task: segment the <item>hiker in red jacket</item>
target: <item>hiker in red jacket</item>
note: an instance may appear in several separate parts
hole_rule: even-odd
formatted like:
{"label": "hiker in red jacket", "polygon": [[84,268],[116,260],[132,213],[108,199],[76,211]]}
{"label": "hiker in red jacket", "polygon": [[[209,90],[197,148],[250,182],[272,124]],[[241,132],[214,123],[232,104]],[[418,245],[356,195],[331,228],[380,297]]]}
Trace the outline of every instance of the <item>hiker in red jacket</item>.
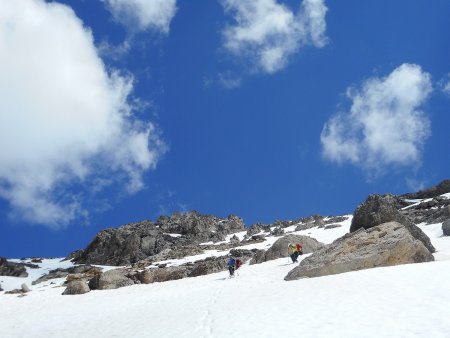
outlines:
{"label": "hiker in red jacket", "polygon": [[293,263],[298,262],[297,259],[299,255],[299,253],[296,245],[291,243],[289,243],[288,248],[288,252],[291,258]]}
{"label": "hiker in red jacket", "polygon": [[229,271],[230,277],[233,277],[234,275],[235,267],[236,263],[236,259],[232,256],[234,255],[229,254],[227,262],[228,269]]}
{"label": "hiker in red jacket", "polygon": [[241,265],[241,261],[240,259],[236,259],[232,254],[229,254],[227,262],[228,269],[230,274],[230,277],[234,277],[234,273]]}

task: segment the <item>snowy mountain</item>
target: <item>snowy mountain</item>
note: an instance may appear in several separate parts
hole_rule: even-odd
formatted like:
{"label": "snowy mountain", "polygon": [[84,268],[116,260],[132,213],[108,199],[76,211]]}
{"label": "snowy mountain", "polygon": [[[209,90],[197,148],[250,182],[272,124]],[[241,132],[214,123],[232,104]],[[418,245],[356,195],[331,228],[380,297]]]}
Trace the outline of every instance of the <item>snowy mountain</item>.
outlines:
{"label": "snowy mountain", "polygon": [[[435,223],[422,222],[417,225],[429,239],[435,250],[432,262],[381,267],[319,277],[285,281],[286,275],[319,252],[324,254],[329,247],[309,249],[305,236],[315,239],[322,247],[344,237],[350,237],[353,215],[337,217],[312,217],[266,226],[258,225],[259,231],[248,229],[219,236],[224,240],[198,243],[199,252],[177,258],[173,254],[160,254],[158,259],[141,260],[128,267],[94,265],[104,274],[127,270],[127,280],[143,280],[129,275],[131,271],[150,274],[156,271],[183,271],[183,278],[157,283],[132,283],[128,286],[107,290],[96,290],[80,295],[62,296],[67,278],[76,278],[91,270],[66,270],[78,268],[74,261],[59,259],[43,259],[38,268],[25,267],[29,277],[16,277],[0,276],[0,283],[4,291],[0,293],[0,337],[280,337],[292,335],[310,337],[449,337],[450,318],[448,314],[450,294],[446,285],[450,277],[450,236],[443,236],[443,216],[449,206],[450,194],[446,193],[427,199],[402,199],[406,204],[398,206],[400,212],[411,218],[412,210],[417,210],[417,218],[427,214],[428,219],[438,219]],[[299,257],[300,264],[292,263],[287,253],[281,258],[269,259],[254,265],[257,254],[271,251],[284,238],[304,238],[305,254]],[[224,261],[230,250],[246,256],[246,262],[236,273],[236,277],[230,280]],[[64,277],[51,279],[32,285],[37,279],[52,270]],[[31,292],[6,295],[4,292],[19,288],[25,283]],[[188,277],[201,263],[207,274]],[[182,235],[164,232],[164,236],[177,239]],[[7,260],[13,263],[31,263],[31,260]],[[206,237],[196,235],[199,241]],[[359,233],[372,231],[361,229]]]}

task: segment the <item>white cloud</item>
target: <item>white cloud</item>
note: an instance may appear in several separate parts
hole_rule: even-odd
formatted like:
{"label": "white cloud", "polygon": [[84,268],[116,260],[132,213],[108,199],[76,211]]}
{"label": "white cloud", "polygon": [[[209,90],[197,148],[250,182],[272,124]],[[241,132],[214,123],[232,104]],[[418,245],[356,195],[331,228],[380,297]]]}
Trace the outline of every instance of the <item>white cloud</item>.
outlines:
{"label": "white cloud", "polygon": [[226,13],[231,13],[235,21],[234,25],[227,26],[224,30],[225,47],[231,54],[248,59],[250,63],[255,63],[256,69],[268,73],[274,73],[284,68],[292,55],[305,45],[313,45],[317,47],[323,47],[327,40],[325,36],[326,25],[325,16],[327,9],[323,0],[303,0],[300,9],[296,14],[286,6],[277,2],[277,0],[220,0]]}
{"label": "white cloud", "polygon": [[170,24],[177,11],[176,0],[104,0],[113,16],[116,20],[132,30],[142,31],[150,29],[159,31],[166,34],[169,32]]}
{"label": "white cloud", "polygon": [[323,148],[323,154],[326,159],[339,163],[348,162],[362,166],[372,174],[380,174],[387,166],[394,165],[410,166],[420,163],[421,153],[425,141],[430,134],[430,121],[420,108],[427,100],[432,90],[430,74],[423,72],[420,66],[412,64],[403,64],[386,77],[382,78],[375,77],[366,81],[359,90],[350,88],[347,92],[347,97],[353,101],[349,112],[337,114],[326,123],[321,134],[321,140]]}
{"label": "white cloud", "polygon": [[[94,46],[92,35],[69,7],[55,3],[47,3],[41,0],[0,1],[0,196],[8,200],[15,214],[31,222],[44,224],[54,227],[64,226],[80,216],[85,216],[82,191],[89,188],[91,183],[105,178],[117,184],[126,183],[128,192],[134,192],[143,186],[143,172],[155,167],[166,147],[152,124],[134,120],[128,98],[133,88],[133,79],[116,71],[108,73]],[[75,186],[77,194],[71,192]]]}

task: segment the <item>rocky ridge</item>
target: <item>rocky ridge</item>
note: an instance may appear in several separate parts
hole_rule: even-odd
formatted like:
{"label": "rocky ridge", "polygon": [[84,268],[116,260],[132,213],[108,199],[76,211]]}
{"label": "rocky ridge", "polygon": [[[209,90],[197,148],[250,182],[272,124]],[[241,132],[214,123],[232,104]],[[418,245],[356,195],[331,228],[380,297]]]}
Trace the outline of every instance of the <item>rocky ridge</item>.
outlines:
{"label": "rocky ridge", "polygon": [[[164,252],[167,257],[185,256],[197,250],[200,243],[210,241],[214,242],[223,241],[228,234],[244,230],[244,223],[239,217],[231,215],[226,218],[220,218],[209,215],[203,215],[195,211],[183,213],[175,213],[170,216],[162,216],[156,222],[146,221],[128,224],[115,229],[111,228],[99,232],[86,249],[73,253],[71,257],[75,263],[82,264],[121,265],[128,265]],[[175,253],[170,255],[171,250]]]}
{"label": "rocky ridge", "polygon": [[[137,284],[160,282],[188,277],[193,277],[226,270],[226,252],[232,252],[243,260],[255,264],[287,256],[287,242],[302,242],[305,253],[313,253],[286,277],[287,280],[351,271],[366,268],[433,260],[434,248],[429,239],[415,224],[443,223],[442,227],[445,235],[450,221],[450,196],[434,196],[420,201],[402,196],[387,195],[371,195],[355,210],[349,233],[327,246],[309,237],[291,233],[320,227],[324,231],[341,226],[348,216],[327,217],[315,215],[290,221],[276,221],[271,224],[258,223],[246,228],[238,216],[223,218],[191,212],[161,217],[155,222],[147,221],[131,223],[115,229],[107,229],[99,232],[86,249],[72,253],[69,258],[79,265],[68,269],[57,269],[33,282],[37,284],[56,278],[66,278],[67,294],[76,294]],[[215,250],[225,252],[222,256],[205,258],[179,265],[164,263],[186,257],[196,257],[207,250]],[[263,243],[268,239],[274,243],[265,249],[243,250],[246,245]],[[90,264],[113,265],[125,265],[126,267],[103,272]],[[440,188],[426,190],[447,193],[445,184],[439,184]],[[0,266],[11,266],[4,259]]]}

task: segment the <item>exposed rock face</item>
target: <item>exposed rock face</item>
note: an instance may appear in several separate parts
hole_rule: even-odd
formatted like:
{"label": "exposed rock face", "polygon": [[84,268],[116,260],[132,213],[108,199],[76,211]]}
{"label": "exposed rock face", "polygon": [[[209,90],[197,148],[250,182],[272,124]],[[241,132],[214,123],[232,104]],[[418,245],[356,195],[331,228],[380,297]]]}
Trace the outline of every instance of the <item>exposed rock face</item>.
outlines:
{"label": "exposed rock face", "polygon": [[350,233],[338,239],[329,245],[301,261],[299,265],[287,274],[284,280],[293,280],[306,277],[316,277],[376,267],[425,262],[433,261],[434,257],[421,241],[415,239],[404,225],[397,222],[389,222],[371,228],[366,230],[362,228],[356,232]]}
{"label": "exposed rock face", "polygon": [[0,291],[3,291],[1,284],[0,285]]}
{"label": "exposed rock face", "polygon": [[28,275],[27,270],[26,272],[25,264],[21,263],[17,263],[9,262],[4,258],[0,258],[0,276],[22,277],[27,277]]}
{"label": "exposed rock face", "polygon": [[194,211],[182,214],[176,213],[170,216],[160,217],[155,224],[150,221],[129,224],[116,229],[107,229],[98,233],[86,249],[74,254],[74,262],[88,264],[121,265],[132,264],[158,254],[167,249],[172,249],[174,253],[180,252],[181,248],[190,248],[202,242],[225,240],[225,235],[244,230],[244,222],[236,216],[231,215],[224,219],[208,215],[202,215]]}
{"label": "exposed rock face", "polygon": [[77,295],[86,293],[90,291],[90,289],[86,282],[82,281],[73,281],[69,283],[68,284],[65,290],[62,294],[63,295]]}
{"label": "exposed rock face", "polygon": [[307,236],[291,235],[287,235],[277,240],[266,252],[261,250],[257,251],[254,257],[250,262],[250,264],[256,264],[280,258],[289,256],[288,249],[288,243],[298,243],[302,244],[303,253],[310,253],[322,249],[325,245],[312,238]]}
{"label": "exposed rock face", "polygon": [[403,205],[401,199],[395,196],[387,194],[388,195],[371,195],[360,205],[355,210],[350,229],[350,232],[354,232],[361,228],[368,229],[383,223],[394,221],[401,223],[407,228],[411,235],[422,242],[427,247],[430,252],[435,252],[435,249],[431,243],[430,239],[424,234],[422,230],[412,223],[412,221],[397,209]]}
{"label": "exposed rock face", "polygon": [[412,199],[420,199],[433,198],[437,196],[445,194],[450,192],[450,180],[444,180],[436,186],[430,188],[425,190],[422,190],[416,193],[411,193],[403,195],[402,196],[403,198]]}
{"label": "exposed rock face", "polygon": [[450,236],[450,219],[444,222],[443,223],[442,228],[444,236]]}

